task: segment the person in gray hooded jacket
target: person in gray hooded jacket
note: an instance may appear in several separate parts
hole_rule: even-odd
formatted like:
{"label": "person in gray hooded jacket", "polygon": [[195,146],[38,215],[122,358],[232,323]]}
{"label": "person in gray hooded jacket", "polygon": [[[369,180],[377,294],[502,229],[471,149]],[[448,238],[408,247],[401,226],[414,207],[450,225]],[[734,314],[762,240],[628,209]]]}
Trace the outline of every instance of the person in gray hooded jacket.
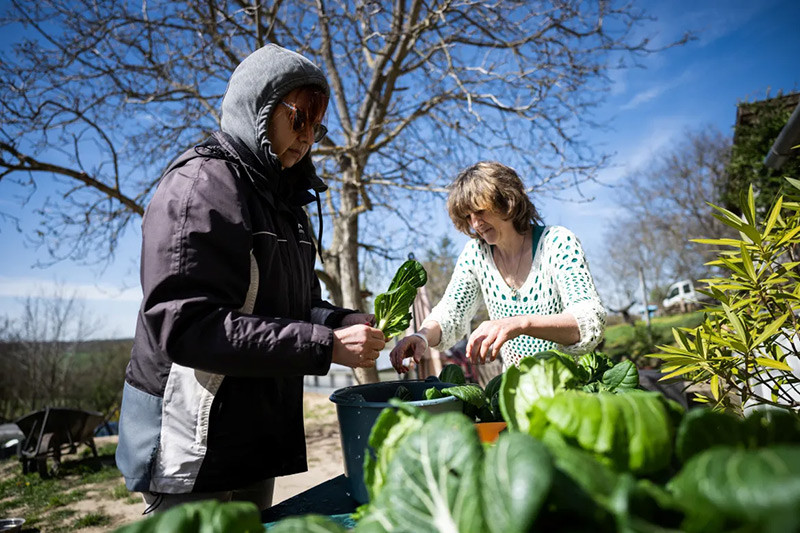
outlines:
{"label": "person in gray hooded jacket", "polygon": [[165,172],[144,216],[141,273],[143,296],[123,392],[117,462],[129,490],[143,492],[148,512],[199,499],[251,500],[262,509],[270,507],[274,478],[307,470],[302,401],[304,375],[325,375],[333,362],[352,367],[371,367],[386,342],[381,331],[371,326],[374,316],[336,307],[321,299],[320,284],[314,270],[316,251],[304,207],[328,187],[317,177],[309,154],[310,146],[326,134],[322,122],[330,92],[322,71],[301,55],[270,44],[247,57],[234,71],[222,102],[221,131],[179,157]]}

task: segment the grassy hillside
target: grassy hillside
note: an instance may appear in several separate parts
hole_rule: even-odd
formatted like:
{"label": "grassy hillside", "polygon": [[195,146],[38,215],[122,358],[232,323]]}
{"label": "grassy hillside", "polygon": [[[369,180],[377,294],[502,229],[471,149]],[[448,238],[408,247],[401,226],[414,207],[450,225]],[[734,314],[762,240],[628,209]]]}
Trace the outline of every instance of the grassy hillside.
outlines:
{"label": "grassy hillside", "polygon": [[[674,344],[674,339],[672,333],[672,327],[695,327],[703,321],[703,313],[700,311],[691,313],[652,318],[649,332],[645,321],[637,321],[635,325],[621,324],[608,327],[606,331],[604,343],[601,350],[614,359],[629,358],[637,360],[650,353],[658,352],[657,345]],[[647,361],[648,366],[656,361]]]}

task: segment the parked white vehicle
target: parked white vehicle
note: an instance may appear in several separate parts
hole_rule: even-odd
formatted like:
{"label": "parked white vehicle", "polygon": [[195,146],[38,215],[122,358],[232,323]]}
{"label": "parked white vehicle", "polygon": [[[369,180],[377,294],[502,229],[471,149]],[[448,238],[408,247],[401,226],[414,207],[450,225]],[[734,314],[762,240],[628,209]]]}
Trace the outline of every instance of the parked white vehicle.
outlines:
{"label": "parked white vehicle", "polygon": [[674,283],[669,287],[666,298],[662,302],[663,307],[666,311],[675,306],[679,306],[683,312],[693,307],[698,307],[703,301],[707,301],[708,297],[696,291],[693,280],[684,279]]}

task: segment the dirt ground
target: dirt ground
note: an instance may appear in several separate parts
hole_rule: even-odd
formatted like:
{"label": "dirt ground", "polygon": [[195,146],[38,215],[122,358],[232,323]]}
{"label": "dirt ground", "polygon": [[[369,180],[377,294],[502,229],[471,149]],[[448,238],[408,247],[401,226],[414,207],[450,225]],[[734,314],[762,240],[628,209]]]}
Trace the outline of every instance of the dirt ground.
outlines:
{"label": "dirt ground", "polygon": [[[277,504],[316,485],[343,473],[344,469],[335,408],[326,395],[306,392],[304,404],[306,427],[306,436],[309,470],[303,473],[276,479],[273,503]],[[73,502],[62,508],[77,511],[76,517],[92,513],[102,513],[111,516],[111,522],[99,527],[88,527],[77,530],[83,533],[98,533],[110,531],[120,526],[142,519],[143,504],[139,493],[132,493],[128,498],[120,498],[118,494],[122,481],[121,477],[83,486],[80,488],[86,491],[86,497],[80,501]],[[110,442],[115,442],[116,437],[100,437],[95,439],[98,448]],[[40,533],[47,533],[48,528],[39,526]],[[37,529],[28,529],[22,531],[33,532]]]}

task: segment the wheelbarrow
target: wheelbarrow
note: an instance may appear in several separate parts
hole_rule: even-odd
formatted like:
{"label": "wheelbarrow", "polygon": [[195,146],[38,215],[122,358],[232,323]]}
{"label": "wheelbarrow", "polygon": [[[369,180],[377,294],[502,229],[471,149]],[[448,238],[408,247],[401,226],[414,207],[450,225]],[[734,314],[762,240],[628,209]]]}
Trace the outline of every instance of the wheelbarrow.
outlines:
{"label": "wheelbarrow", "polygon": [[57,472],[60,467],[62,453],[75,453],[79,444],[86,444],[92,451],[94,458],[98,456],[93,436],[95,428],[104,421],[104,416],[98,412],[75,409],[46,407],[48,408],[30,413],[20,418],[15,422],[25,436],[20,451],[20,459],[24,474],[36,471],[43,477],[47,477],[51,474],[47,467],[47,459],[53,457],[53,473]]}

